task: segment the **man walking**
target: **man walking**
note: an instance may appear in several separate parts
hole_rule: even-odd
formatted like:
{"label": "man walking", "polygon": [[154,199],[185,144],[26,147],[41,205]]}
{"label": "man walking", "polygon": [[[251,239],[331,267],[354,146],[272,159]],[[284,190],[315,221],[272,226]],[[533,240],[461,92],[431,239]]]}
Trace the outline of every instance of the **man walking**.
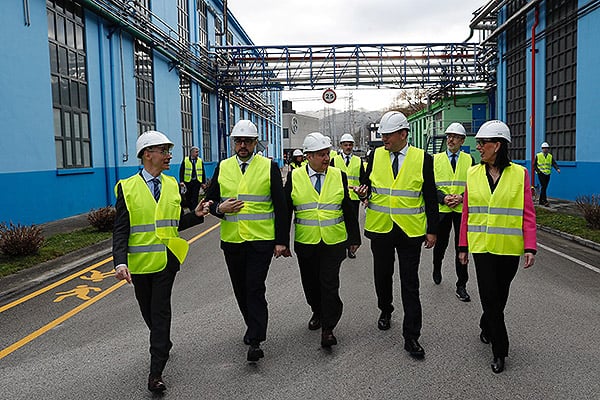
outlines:
{"label": "man walking", "polygon": [[537,154],[534,163],[534,169],[536,172],[541,186],[541,190],[539,198],[539,204],[543,206],[549,206],[549,202],[547,200],[547,188],[549,184],[552,166],[560,175],[560,169],[552,155],[549,152],[550,147],[547,142],[543,142],[541,146],[541,152]]}
{"label": "man walking", "polygon": [[200,188],[205,189],[206,183],[202,159],[199,156],[199,148],[196,146],[192,146],[189,157],[185,157],[180,167],[179,176],[180,186],[185,189],[185,202],[189,209],[193,211],[198,203]]}

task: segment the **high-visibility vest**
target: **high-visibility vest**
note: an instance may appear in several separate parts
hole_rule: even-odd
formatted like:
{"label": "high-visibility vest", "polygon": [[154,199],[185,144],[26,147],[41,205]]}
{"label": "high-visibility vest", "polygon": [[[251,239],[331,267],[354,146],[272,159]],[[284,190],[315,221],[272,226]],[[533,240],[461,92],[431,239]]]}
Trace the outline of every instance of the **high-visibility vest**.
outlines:
{"label": "high-visibility vest", "polygon": [[344,197],[344,190],[341,172],[337,167],[329,167],[323,181],[320,195],[314,188],[305,168],[295,169],[292,173],[292,189],[291,196],[295,214],[295,241],[306,244],[318,244],[321,240],[328,245],[340,243],[347,239],[347,233],[342,210],[342,201]]}
{"label": "high-visibility vest", "polygon": [[552,162],[552,156],[549,152],[545,157],[542,151],[541,153],[537,153],[537,164],[538,170],[542,173],[546,175],[550,175],[551,174]]}
{"label": "high-visibility vest", "polygon": [[468,206],[468,221],[467,236],[470,253],[489,253],[501,255],[522,255],[524,251],[523,227],[524,189],[525,169],[521,166],[512,163],[504,169],[494,192],[491,191],[486,173],[485,165],[480,164],[470,168],[467,174]]}
{"label": "high-visibility vest", "polygon": [[176,256],[180,263],[184,263],[189,247],[188,242],[178,236],[178,228],[181,211],[180,203],[181,199],[177,182],[174,178],[163,174],[161,178],[161,194],[157,203],[142,175],[137,174],[129,178],[120,181],[115,188],[115,194],[120,183],[126,206],[129,213],[130,231],[128,242],[128,268],[132,274],[144,274],[162,271],[167,265],[167,248]]}
{"label": "high-visibility vest", "polygon": [[303,160],[302,162],[298,163],[294,162],[290,163],[290,168],[293,169],[300,168],[306,165],[307,164],[307,160]]}
{"label": "high-visibility vest", "polygon": [[[193,165],[188,156],[184,160],[184,182],[190,182],[192,178]],[[197,158],[196,163],[196,173],[197,171],[196,179],[201,182],[203,173],[203,164],[201,158]]]}
{"label": "high-visibility vest", "polygon": [[[341,155],[337,155],[334,160],[335,167],[340,169],[347,174],[348,181],[348,185],[357,187],[360,186],[360,173],[361,161],[359,157],[355,156],[351,156],[349,165],[346,167],[346,155],[345,154]],[[352,190],[349,189],[350,200],[359,200],[359,196]]]}
{"label": "high-visibility vest", "polygon": [[[449,158],[446,152],[440,153],[434,155],[434,171],[436,186],[438,190],[445,194],[460,194],[464,193],[466,181],[467,170],[472,166],[472,158],[461,150],[458,154],[458,159],[456,163],[456,170],[453,172]],[[451,208],[445,204],[439,204],[439,211],[443,213],[456,212],[462,212],[462,204],[458,204],[455,208]]]}
{"label": "high-visibility vest", "polygon": [[371,195],[366,213],[365,230],[377,233],[386,233],[391,231],[395,222],[410,238],[426,235],[426,218],[422,188],[424,180],[422,172],[425,152],[413,146],[409,146],[406,157],[394,180],[389,151],[382,147],[377,148],[374,155],[372,170],[369,177],[371,181]]}
{"label": "high-visibility vest", "polygon": [[220,227],[221,238],[224,242],[235,243],[241,243],[246,241],[275,240],[274,215],[274,209],[271,196],[271,160],[259,155],[254,155],[243,175],[236,156],[231,157],[221,162],[218,182],[220,187],[221,201],[231,198],[244,201],[244,207],[237,213],[226,213]]}

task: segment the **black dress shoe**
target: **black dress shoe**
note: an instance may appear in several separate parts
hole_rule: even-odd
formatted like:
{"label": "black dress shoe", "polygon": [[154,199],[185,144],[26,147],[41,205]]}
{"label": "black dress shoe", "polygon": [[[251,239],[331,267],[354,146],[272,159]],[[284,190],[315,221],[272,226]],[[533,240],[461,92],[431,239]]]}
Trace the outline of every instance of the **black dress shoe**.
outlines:
{"label": "black dress shoe", "polygon": [[491,343],[490,342],[490,340],[488,336],[482,330],[479,337],[482,343],[487,344]]}
{"label": "black dress shoe", "polygon": [[348,249],[347,254],[350,259],[354,259],[356,258],[356,254]]}
{"label": "black dress shoe", "polygon": [[442,279],[441,270],[434,269],[433,274],[433,279],[434,283],[439,285],[441,283]]}
{"label": "black dress shoe", "polygon": [[166,390],[166,386],[163,381],[161,376],[154,376],[150,375],[148,379],[148,390],[149,390],[154,393],[161,393],[165,391]]}
{"label": "black dress shoe", "polygon": [[423,358],[425,354],[424,350],[416,339],[407,339],[405,342],[404,349],[409,352],[410,355],[414,358],[421,359]]}
{"label": "black dress shoe", "polygon": [[465,287],[459,286],[461,287],[457,287],[456,294],[457,298],[462,301],[465,302],[470,302],[470,297],[468,293],[467,292]]}
{"label": "black dress shoe", "polygon": [[503,372],[505,364],[505,360],[504,357],[494,357],[493,361],[491,365],[491,368],[494,373],[499,373]]}
{"label": "black dress shoe", "polygon": [[386,330],[390,329],[391,325],[391,313],[386,312],[382,312],[378,320],[378,328],[381,330]]}
{"label": "black dress shoe", "polygon": [[325,348],[329,348],[334,345],[337,345],[337,340],[332,331],[330,330],[325,330],[322,332],[321,341],[321,346]]}
{"label": "black dress shoe", "polygon": [[258,361],[259,359],[264,357],[264,353],[259,344],[251,344],[248,351],[247,356],[247,361],[254,362]]}
{"label": "black dress shoe", "polygon": [[313,314],[310,320],[309,319],[308,328],[310,330],[317,330],[321,328],[321,326],[320,317],[315,313],[313,313]]}

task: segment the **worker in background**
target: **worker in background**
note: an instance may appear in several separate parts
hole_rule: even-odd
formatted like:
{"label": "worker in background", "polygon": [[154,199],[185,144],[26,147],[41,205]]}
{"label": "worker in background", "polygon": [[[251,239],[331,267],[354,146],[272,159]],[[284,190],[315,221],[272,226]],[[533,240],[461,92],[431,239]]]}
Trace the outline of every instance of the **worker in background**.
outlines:
{"label": "worker in background", "polygon": [[295,169],[288,174],[285,189],[288,205],[289,221],[291,221],[293,208],[295,215],[294,224],[295,230],[294,247],[298,260],[302,284],[306,299],[313,312],[308,324],[309,331],[321,328],[321,347],[328,349],[338,343],[333,331],[341,317],[343,305],[339,295],[339,273],[341,264],[346,255],[346,247],[355,253],[361,242],[357,216],[351,203],[348,191],[348,181],[345,173],[337,168],[329,166],[331,141],[317,131],[306,135],[303,146],[308,162],[305,167]]}
{"label": "worker in background", "polygon": [[205,189],[206,185],[203,163],[202,159],[198,157],[199,155],[199,149],[196,145],[191,147],[189,157],[185,157],[180,167],[179,174],[180,187],[183,189],[185,200],[185,204],[190,210],[194,210],[197,204],[198,204],[200,188]]}
{"label": "worker in background", "polygon": [[[360,187],[360,181],[364,179],[365,172],[360,157],[353,155],[354,140],[352,135],[348,134],[344,134],[340,139],[341,154],[337,154],[331,161],[330,165],[341,169],[347,176],[350,199],[355,211],[355,213],[358,217],[360,201],[358,196],[353,189]],[[356,258],[355,253],[348,248],[347,253],[348,257],[352,259]]]}
{"label": "worker in background", "polygon": [[435,284],[440,284],[442,279],[442,263],[449,242],[450,232],[454,226],[455,269],[457,277],[456,288],[456,295],[462,302],[470,302],[470,297],[466,289],[466,284],[468,280],[468,268],[458,260],[458,245],[462,208],[462,201],[466,180],[467,170],[475,163],[471,155],[461,151],[461,147],[464,143],[466,136],[465,128],[458,121],[449,125],[445,132],[446,136],[447,151],[434,155],[434,169],[440,218],[436,243],[433,250],[433,280]]}
{"label": "worker in background", "polygon": [[236,299],[247,329],[243,337],[244,343],[248,345],[247,361],[256,362],[265,355],[259,344],[266,340],[268,314],[265,283],[272,257],[280,257],[287,250],[289,239],[286,220],[287,214],[281,174],[277,163],[262,156],[254,154],[258,138],[257,126],[249,120],[239,120],[233,128],[231,134],[234,144],[235,155],[219,163],[206,193],[206,199],[214,202],[211,207],[211,213],[222,219],[220,230],[221,244]]}
{"label": "worker in background", "polygon": [[378,307],[381,311],[378,323],[379,330],[388,330],[391,325],[391,317],[393,310],[393,280],[395,253],[398,257],[402,302],[404,310],[403,335],[405,341],[404,348],[413,358],[424,358],[425,351],[418,341],[422,325],[422,312],[419,294],[419,279],[418,272],[421,248],[424,242],[426,248],[432,248],[435,244],[439,217],[433,168],[433,158],[422,150],[408,144],[409,125],[407,119],[401,112],[389,111],[382,116],[378,130],[382,138],[383,146],[376,149],[369,158],[365,180],[357,191],[360,197],[368,201],[365,225],[365,236],[371,240],[371,249],[373,256],[375,286],[378,302]]}
{"label": "worker in background", "polygon": [[291,169],[293,169],[301,167],[306,164],[302,150],[298,149],[295,149],[292,154],[292,158],[289,164]]}
{"label": "worker in background", "polygon": [[136,144],[136,155],[142,161],[143,169],[128,179],[120,180],[115,187],[116,199],[116,212],[113,236],[113,257],[117,279],[133,283],[136,297],[144,320],[150,331],[150,370],[147,386],[149,390],[155,393],[163,392],[166,388],[162,376],[172,345],[170,338],[171,316],[171,293],[175,277],[188,252],[188,243],[179,237],[178,232],[202,222],[209,210],[210,202],[200,202],[192,212],[183,215],[180,204],[181,199],[177,182],[174,178],[161,172],[170,168],[172,142],[162,133],[155,131],[147,131],[138,137]]}
{"label": "worker in background", "polygon": [[464,194],[459,246],[459,259],[465,266],[468,261],[468,252],[473,254],[480,298],[483,311],[480,321],[480,340],[486,344],[491,342],[493,355],[491,368],[494,373],[501,373],[505,367],[505,359],[508,355],[509,341],[504,316],[504,310],[507,303],[511,283],[517,272],[520,256],[524,254],[524,268],[530,268],[535,263],[536,243],[536,219],[529,182],[529,175],[526,169],[519,165],[512,163],[508,154],[508,145],[511,141],[510,129],[503,121],[493,120],[483,124],[476,133],[477,149],[481,155],[481,163],[468,170],[466,188]]}
{"label": "worker in background", "polygon": [[536,157],[534,160],[534,169],[536,172],[541,186],[541,190],[539,198],[539,204],[543,206],[549,206],[549,202],[547,200],[547,188],[549,184],[552,166],[560,175],[560,169],[552,155],[549,152],[550,147],[547,142],[543,142],[541,146],[541,152],[537,153]]}

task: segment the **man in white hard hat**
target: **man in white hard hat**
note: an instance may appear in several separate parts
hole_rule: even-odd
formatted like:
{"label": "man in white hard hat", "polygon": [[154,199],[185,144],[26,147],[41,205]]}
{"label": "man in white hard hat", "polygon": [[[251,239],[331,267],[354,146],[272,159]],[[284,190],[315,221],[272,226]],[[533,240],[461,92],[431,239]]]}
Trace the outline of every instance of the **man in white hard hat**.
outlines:
{"label": "man in white hard hat", "polygon": [[378,307],[381,311],[378,323],[379,330],[388,330],[391,325],[391,317],[393,310],[393,279],[395,256],[396,252],[399,260],[399,271],[404,318],[403,326],[404,348],[413,358],[424,358],[425,351],[418,341],[422,324],[422,312],[419,294],[419,279],[418,275],[421,247],[424,243],[426,248],[431,248],[435,245],[439,217],[432,157],[421,149],[408,145],[409,124],[405,116],[399,111],[389,111],[382,116],[378,130],[382,137],[383,145],[374,151],[368,161],[365,180],[357,191],[360,197],[369,200],[365,223],[365,236],[371,240],[371,249],[373,256],[375,285],[378,301]]}
{"label": "man in white hard hat", "polygon": [[347,246],[354,254],[361,242],[357,216],[350,201],[346,174],[338,168],[329,166],[331,142],[319,132],[314,132],[307,135],[303,144],[308,163],[305,167],[295,169],[288,174],[285,187],[289,216],[287,220],[291,221],[293,209],[295,214],[294,224],[295,228],[294,249],[297,255],[304,294],[313,314],[308,323],[308,330],[317,330],[321,327],[321,346],[327,350],[338,343],[333,331],[341,317],[343,305],[339,295],[339,273],[341,262],[345,259]]}
{"label": "man in white hard hat", "polygon": [[136,155],[142,160],[143,170],[127,179],[120,180],[115,187],[116,198],[116,213],[113,236],[113,257],[117,279],[133,283],[136,297],[144,320],[150,330],[150,350],[151,358],[148,389],[156,393],[163,392],[166,388],[162,378],[162,373],[169,356],[172,345],[170,338],[171,312],[171,292],[176,274],[187,255],[188,245],[186,241],[180,238],[177,232],[202,222],[209,210],[210,202],[200,202],[192,213],[183,214],[180,205],[181,199],[177,182],[174,178],[161,173],[170,168],[172,143],[162,132],[148,131],[138,137],[136,144]]}
{"label": "man in white hard hat", "polygon": [[536,157],[534,160],[534,168],[541,186],[541,190],[539,198],[539,204],[545,206],[549,206],[549,203],[547,199],[547,188],[549,184],[552,167],[560,174],[560,169],[553,156],[549,153],[550,147],[547,142],[543,142],[541,146],[541,152],[537,153]]}
{"label": "man in white hard hat", "polygon": [[[360,157],[353,155],[354,140],[352,134],[344,134],[340,139],[341,154],[337,154],[331,161],[331,165],[340,169],[346,174],[348,179],[350,199],[356,214],[358,217],[360,201],[358,195],[354,192],[354,188],[360,186],[360,181],[364,179],[365,172]],[[355,254],[348,248],[348,257],[352,259],[356,258]]]}
{"label": "man in white hard hat", "polygon": [[180,187],[185,188],[185,205],[191,210],[195,209],[196,205],[198,204],[200,188],[205,189],[206,185],[203,162],[201,158],[199,158],[199,148],[196,146],[192,146],[190,150],[190,155],[184,158],[184,160],[181,164],[179,174]]}
{"label": "man in white hard hat", "polygon": [[272,257],[287,255],[286,251],[289,243],[289,232],[286,220],[287,212],[280,170],[274,161],[254,153],[258,138],[257,126],[249,120],[240,120],[235,124],[230,135],[233,140],[235,154],[219,163],[206,193],[206,199],[215,202],[211,207],[211,213],[222,219],[220,228],[221,244],[236,299],[247,329],[243,337],[244,343],[248,345],[247,361],[256,362],[265,355],[259,344],[266,340],[268,314],[265,283]]}
{"label": "man in white hard hat", "polygon": [[433,280],[435,284],[440,284],[442,279],[442,263],[449,241],[451,231],[454,226],[455,270],[457,275],[456,290],[456,295],[462,302],[470,302],[470,297],[466,289],[466,284],[468,280],[468,266],[461,263],[458,258],[458,247],[464,189],[465,188],[467,171],[474,163],[472,156],[460,150],[466,137],[466,131],[462,124],[455,122],[449,125],[445,132],[446,136],[447,151],[434,155],[434,172],[436,183],[440,219],[437,238],[433,251]]}

